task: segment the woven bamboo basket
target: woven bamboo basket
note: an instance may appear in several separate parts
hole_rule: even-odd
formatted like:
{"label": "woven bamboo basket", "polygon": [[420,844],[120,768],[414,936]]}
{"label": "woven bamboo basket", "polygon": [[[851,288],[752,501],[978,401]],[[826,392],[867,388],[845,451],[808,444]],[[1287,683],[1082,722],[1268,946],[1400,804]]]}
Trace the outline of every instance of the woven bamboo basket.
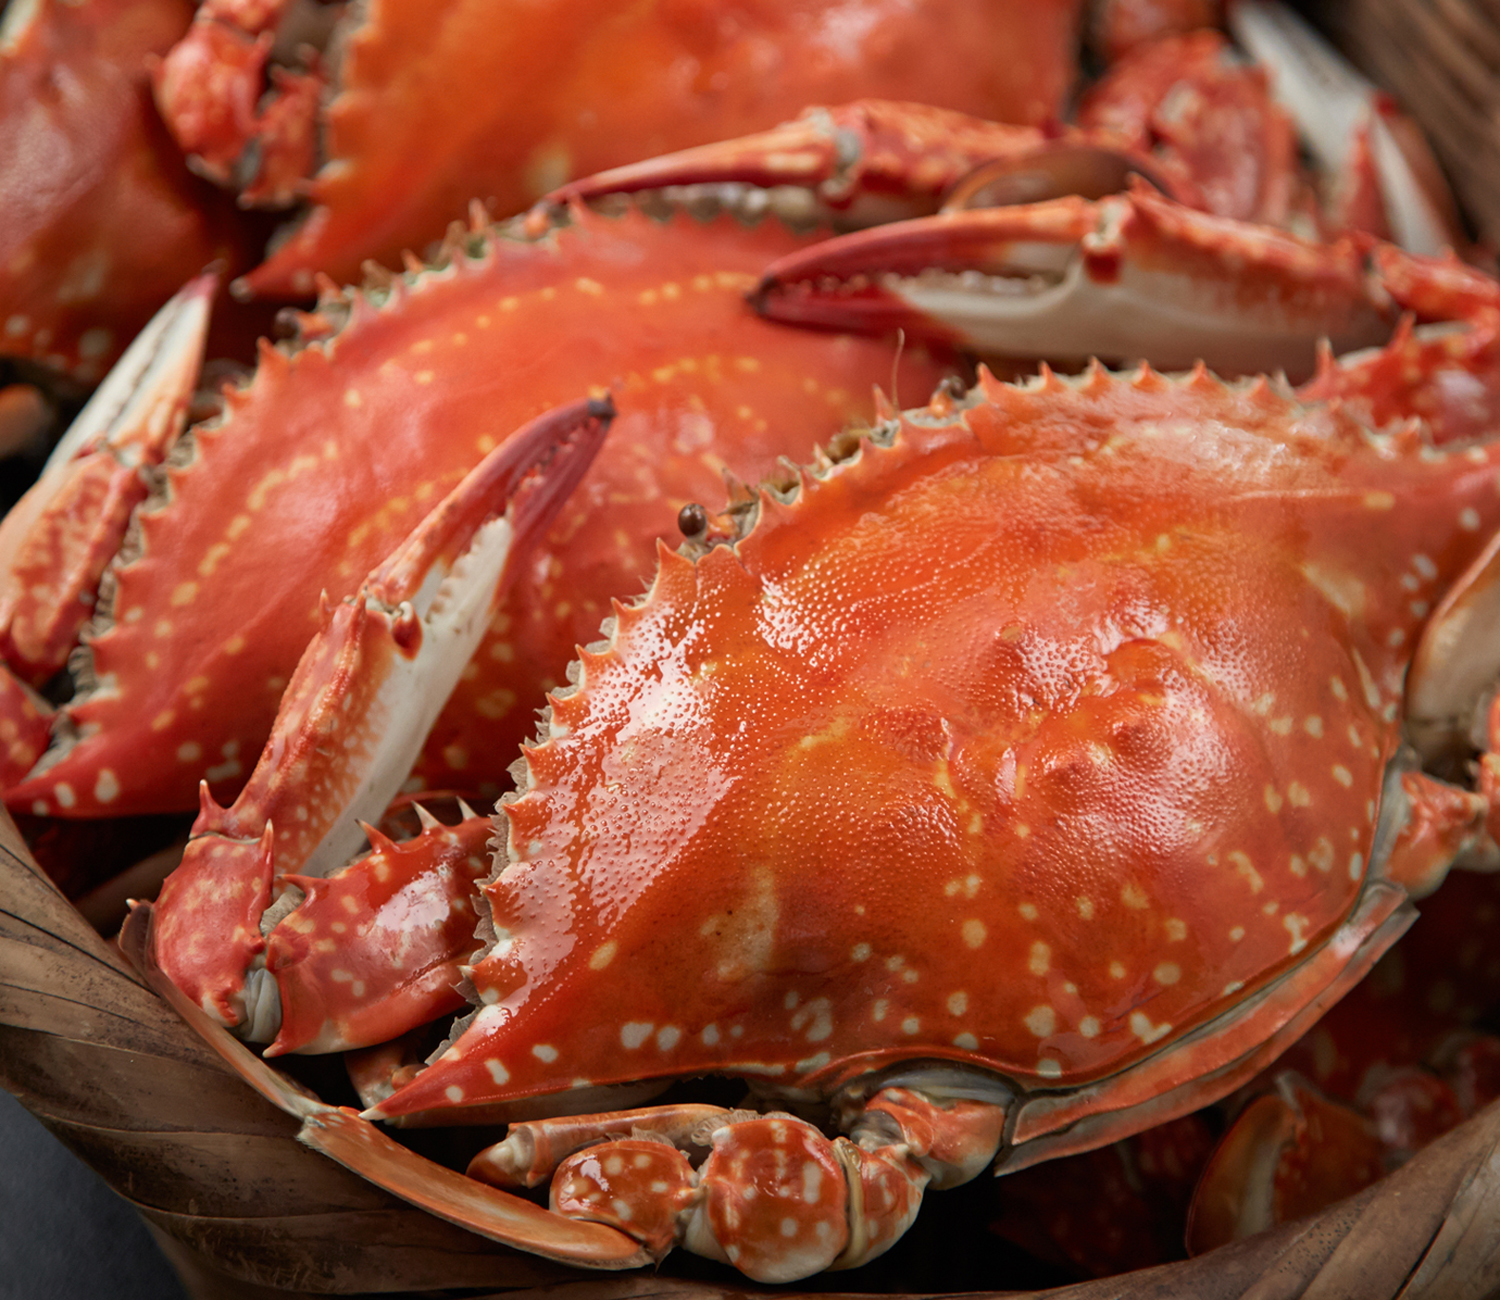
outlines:
{"label": "woven bamboo basket", "polygon": [[[709,1297],[766,1294],[750,1285],[637,1273],[613,1275],[570,1269],[491,1243],[394,1198],[294,1140],[297,1124],[232,1075],[64,898],[32,860],[9,818],[0,810],[0,1081],[60,1139],[134,1205],[195,1296],[241,1299],[322,1295],[389,1295],[568,1300],[617,1300],[653,1296]],[[992,1292],[1070,1300],[1288,1300],[1296,1296],[1455,1300],[1500,1295],[1500,1109],[1497,1103],[1434,1144],[1389,1178],[1322,1213],[1189,1261],[1042,1292]],[[1371,76],[1393,91],[1428,131],[1482,239],[1500,247],[1500,0],[1333,0],[1312,10]]]}

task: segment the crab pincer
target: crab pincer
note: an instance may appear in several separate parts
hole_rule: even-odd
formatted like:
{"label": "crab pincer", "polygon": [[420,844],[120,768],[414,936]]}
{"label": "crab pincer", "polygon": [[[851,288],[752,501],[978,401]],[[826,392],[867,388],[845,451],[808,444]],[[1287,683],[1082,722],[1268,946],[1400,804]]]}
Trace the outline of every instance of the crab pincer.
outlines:
{"label": "crab pincer", "polygon": [[[466,912],[489,821],[467,813],[463,827],[448,829],[426,817],[419,848],[396,846],[360,824],[379,817],[395,794],[488,622],[495,600],[593,458],[615,412],[609,400],[577,402],[542,416],[491,452],[367,579],[357,597],[322,609],[320,625],[287,689],[275,728],[246,787],[230,808],[220,808],[206,792],[181,867],[167,880],[150,916],[157,961],[179,988],[215,1019],[263,1041],[275,1037],[274,1051],[328,1050],[383,1041],[450,1008],[457,961],[472,943],[472,914]],[[300,1009],[283,1024],[278,984],[289,967],[334,952],[325,1011],[306,1007],[306,979],[291,1002]],[[348,860],[368,834],[375,851],[361,864],[369,882],[314,881]],[[397,992],[407,1022],[395,1024],[368,1006],[383,992]],[[400,895],[392,912],[394,929],[378,921],[374,908]],[[291,937],[265,936],[286,912]],[[303,909],[290,910],[289,885],[308,896]],[[287,901],[268,919],[273,894]]]}
{"label": "crab pincer", "polygon": [[1382,343],[1396,323],[1390,301],[1370,284],[1362,248],[1350,238],[1325,244],[1185,207],[1140,186],[1093,202],[1075,196],[1007,207],[954,207],[939,214],[858,232],[797,252],[768,267],[752,300],[769,319],[872,334],[902,328],[913,338],[962,344],[985,355],[1004,357],[1046,356],[1056,361],[1134,360],[1144,356],[1161,369],[1187,368],[1201,360],[1222,375],[1285,372],[1296,380],[1312,374],[1319,340],[1329,339],[1338,352]]}
{"label": "crab pincer", "polygon": [[44,747],[52,711],[25,688],[41,686],[63,667],[82,627],[93,612],[102,575],[119,548],[133,511],[149,495],[149,472],[161,462],[184,426],[203,355],[210,308],[220,277],[210,271],[193,279],[162,307],[121,358],[51,454],[38,480],[0,522],[0,647],[5,663],[0,691],[0,732],[11,751],[2,770],[12,782],[28,771]]}
{"label": "crab pincer", "polygon": [[808,216],[820,208],[835,224],[848,228],[935,213],[950,190],[983,166],[990,201],[1035,200],[1069,194],[1097,197],[1120,190],[1131,173],[1157,178],[1150,158],[1112,135],[1066,127],[1038,127],[992,122],[924,104],[865,99],[841,105],[809,108],[796,119],[755,134],[696,147],[615,168],[569,183],[549,197],[554,201],[593,199],[666,187],[718,186],[796,187],[804,192]]}

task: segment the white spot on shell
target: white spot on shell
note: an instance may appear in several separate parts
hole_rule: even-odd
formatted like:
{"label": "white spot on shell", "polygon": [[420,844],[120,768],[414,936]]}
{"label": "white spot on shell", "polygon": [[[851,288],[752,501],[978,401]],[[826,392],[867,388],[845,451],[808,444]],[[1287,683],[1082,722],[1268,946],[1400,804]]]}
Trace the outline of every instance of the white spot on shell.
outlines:
{"label": "white spot on shell", "polygon": [[653,1022],[628,1022],[621,1027],[620,1038],[622,1044],[626,1049],[633,1050],[638,1049],[652,1033],[655,1027]]}
{"label": "white spot on shell", "polygon": [[499,1059],[493,1057],[485,1059],[484,1064],[494,1083],[498,1086],[502,1086],[509,1082],[510,1075]]}
{"label": "white spot on shell", "polygon": [[536,1044],[530,1049],[533,1055],[540,1060],[549,1064],[555,1062],[558,1058],[558,1051],[554,1046],[547,1044]]}
{"label": "white spot on shell", "polygon": [[1050,1005],[1038,1005],[1033,1008],[1025,1018],[1024,1022],[1028,1030],[1039,1038],[1046,1038],[1055,1032],[1056,1026],[1056,1013]]}
{"label": "white spot on shell", "polygon": [[1171,1030],[1171,1025],[1165,1022],[1154,1026],[1147,1015],[1141,1011],[1136,1011],[1131,1014],[1129,1021],[1130,1029],[1143,1043],[1150,1044],[1167,1035]]}

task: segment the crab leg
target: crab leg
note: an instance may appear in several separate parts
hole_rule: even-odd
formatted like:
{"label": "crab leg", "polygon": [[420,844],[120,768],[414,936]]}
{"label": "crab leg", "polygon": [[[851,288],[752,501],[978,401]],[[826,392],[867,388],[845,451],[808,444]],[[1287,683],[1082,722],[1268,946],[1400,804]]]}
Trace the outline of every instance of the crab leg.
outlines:
{"label": "crab leg", "polygon": [[193,169],[221,186],[243,184],[239,201],[246,206],[287,206],[297,198],[298,187],[316,168],[316,137],[320,99],[328,82],[315,51],[304,46],[310,70],[296,73],[279,66],[270,66],[267,91],[267,66],[282,33],[277,30],[294,8],[285,0],[205,0],[188,32],[152,70],[153,91],[160,114]]}
{"label": "crab leg", "polygon": [[[856,1115],[849,1137],[828,1138],[812,1125],[783,1114],[760,1115],[705,1106],[655,1108],[512,1125],[505,1140],[474,1157],[469,1175],[501,1187],[534,1186],[551,1174],[551,1208],[566,1216],[604,1223],[630,1234],[659,1259],[675,1242],[694,1253],[732,1264],[759,1282],[787,1282],[830,1268],[855,1267],[887,1251],[914,1221],[926,1187],[947,1188],[969,1181],[993,1161],[1001,1138],[1006,1109],[985,1102],[959,1101],[942,1106],[910,1088],[888,1087],[877,1092]],[[681,1149],[708,1149],[707,1158],[695,1169]]]}
{"label": "crab leg", "polygon": [[[287,688],[275,728],[245,789],[231,808],[220,808],[206,792],[183,863],[163,887],[155,912],[155,952],[162,969],[203,1009],[227,1025],[240,1025],[249,1014],[244,976],[266,949],[262,923],[277,872],[319,877],[349,858],[366,834],[357,820],[374,818],[389,804],[488,622],[490,607],[514,570],[510,558],[538,537],[590,462],[614,413],[611,404],[589,401],[563,407],[534,421],[485,458],[366,581],[357,598],[323,610],[322,623]],[[391,855],[377,842],[377,863]]]}
{"label": "crab leg", "polygon": [[1381,342],[1391,333],[1392,315],[1367,281],[1364,258],[1351,240],[1319,246],[1276,231],[1201,213],[1141,189],[1093,202],[1072,198],[1021,206],[962,210],[848,235],[791,255],[768,268],[753,299],[765,316],[792,323],[878,334],[901,328],[913,337],[955,342],[985,354],[1079,362],[1091,358],[1129,360],[1145,357],[1157,368],[1188,368],[1200,359],[1222,373],[1286,372],[1298,379],[1312,372],[1318,340],[1328,337],[1338,352]]}

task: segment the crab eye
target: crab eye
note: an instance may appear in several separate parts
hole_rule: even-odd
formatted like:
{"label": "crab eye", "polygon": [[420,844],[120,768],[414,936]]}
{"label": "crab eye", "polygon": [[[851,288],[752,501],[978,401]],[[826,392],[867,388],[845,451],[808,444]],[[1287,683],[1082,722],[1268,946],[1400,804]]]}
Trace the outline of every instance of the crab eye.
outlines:
{"label": "crab eye", "polygon": [[689,503],[680,510],[677,521],[679,529],[686,539],[700,536],[706,532],[708,523],[707,511],[700,503]]}

